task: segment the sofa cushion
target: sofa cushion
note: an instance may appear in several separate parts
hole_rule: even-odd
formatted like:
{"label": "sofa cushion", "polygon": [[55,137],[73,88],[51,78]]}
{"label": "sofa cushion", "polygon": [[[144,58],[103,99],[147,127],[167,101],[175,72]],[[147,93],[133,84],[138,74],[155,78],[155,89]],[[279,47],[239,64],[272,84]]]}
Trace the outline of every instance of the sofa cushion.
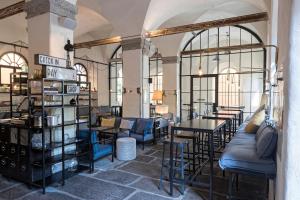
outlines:
{"label": "sofa cushion", "polygon": [[137,122],[136,130],[135,133],[138,134],[149,134],[153,132],[151,131],[153,127],[153,120],[151,119],[138,119]]}
{"label": "sofa cushion", "polygon": [[153,134],[148,134],[144,135],[144,138],[143,135],[139,134],[137,134],[131,133],[130,136],[131,137],[135,138],[137,141],[142,142],[149,141],[154,139],[153,136]]}
{"label": "sofa cushion", "polygon": [[255,136],[256,140],[259,138],[263,131],[267,126],[267,122],[265,120],[260,126],[258,130],[257,131]]}
{"label": "sofa cushion", "polygon": [[115,125],[115,118],[102,118],[101,121],[101,126],[104,127],[114,127]]}
{"label": "sofa cushion", "polygon": [[257,131],[259,128],[259,127],[265,119],[265,110],[263,110],[259,112],[253,116],[249,122],[245,127],[245,131],[250,133],[257,132]]}
{"label": "sofa cushion", "polygon": [[267,127],[263,129],[261,133],[257,139],[256,148],[257,153],[260,158],[268,158],[273,156],[276,148],[277,142],[277,130],[272,127],[268,125]]}
{"label": "sofa cushion", "polygon": [[112,145],[104,144],[94,144],[93,147],[93,159],[95,160],[100,158],[111,154],[113,150],[112,147]]}
{"label": "sofa cushion", "polygon": [[271,177],[275,176],[276,172],[276,164],[274,160],[272,158],[262,159],[258,156],[256,152],[256,148],[246,148],[245,149],[243,145],[230,145],[225,148],[223,153],[220,158],[219,163],[220,167],[224,170],[232,170],[246,172],[255,173],[259,173],[264,174]]}
{"label": "sofa cushion", "polygon": [[120,128],[122,129],[131,130],[133,128],[134,122],[134,121],[122,119],[121,121]]}

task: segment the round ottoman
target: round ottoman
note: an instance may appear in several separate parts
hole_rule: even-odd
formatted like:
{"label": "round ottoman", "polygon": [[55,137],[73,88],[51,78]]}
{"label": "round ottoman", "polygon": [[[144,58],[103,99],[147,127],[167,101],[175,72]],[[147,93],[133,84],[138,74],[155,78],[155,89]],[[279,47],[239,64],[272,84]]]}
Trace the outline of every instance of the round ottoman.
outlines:
{"label": "round ottoman", "polygon": [[124,137],[126,138],[121,138],[117,139],[116,143],[117,145],[117,159],[122,161],[126,161],[135,159],[136,157],[136,139],[128,137]]}

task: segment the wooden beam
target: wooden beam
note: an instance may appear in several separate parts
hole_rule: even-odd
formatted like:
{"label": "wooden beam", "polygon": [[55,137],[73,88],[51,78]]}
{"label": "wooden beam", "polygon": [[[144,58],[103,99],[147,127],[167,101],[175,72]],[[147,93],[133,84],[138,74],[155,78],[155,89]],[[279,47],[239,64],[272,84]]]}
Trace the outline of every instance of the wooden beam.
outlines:
{"label": "wooden beam", "polygon": [[177,34],[188,32],[219,27],[230,26],[249,23],[264,21],[268,20],[268,13],[266,12],[262,12],[264,13],[259,13],[241,16],[217,20],[186,25],[168,28],[161,29],[147,32],[145,37],[152,38],[162,36]]}
{"label": "wooden beam", "polygon": [[[146,32],[145,37],[150,38],[158,37],[163,36],[182,33],[187,32],[218,27],[229,26],[249,23],[268,20],[268,14],[265,12],[261,13],[258,13],[254,14],[235,17],[218,20],[211,21],[194,24],[185,25],[181,26],[174,27],[162,29]],[[75,44],[74,47],[78,49],[79,48],[91,48],[89,47],[104,45],[118,43],[122,41],[122,40],[121,36],[118,36],[114,37],[103,39],[86,42],[80,43]]]}
{"label": "wooden beam", "polygon": [[75,49],[84,48],[90,48],[94,46],[106,45],[109,44],[120,43],[122,40],[123,39],[119,36],[115,36],[117,37],[113,37],[104,39],[97,40],[86,42],[79,43],[75,43],[74,46]]}
{"label": "wooden beam", "polygon": [[2,19],[15,15],[19,13],[24,12],[25,1],[20,1],[22,2],[19,2],[15,4],[8,6],[4,8],[0,9],[0,19]]}

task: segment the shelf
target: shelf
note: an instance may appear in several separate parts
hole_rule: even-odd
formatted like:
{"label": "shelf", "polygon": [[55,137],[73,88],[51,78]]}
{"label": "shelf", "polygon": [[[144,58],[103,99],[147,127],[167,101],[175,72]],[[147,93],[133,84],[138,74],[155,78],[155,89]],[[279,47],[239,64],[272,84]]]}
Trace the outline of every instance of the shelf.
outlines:
{"label": "shelf", "polygon": [[[88,120],[84,120],[82,119],[77,122],[77,120],[75,121],[66,121],[64,122],[64,126],[70,126],[80,124],[88,123]],[[55,126],[51,126],[37,127],[31,127],[34,129],[50,129],[59,128],[63,126],[62,124],[59,124]]]}
{"label": "shelf", "polygon": [[[65,153],[64,158],[63,160],[62,155],[62,154],[57,155],[49,157],[49,158],[45,160],[45,166],[49,166],[62,162],[64,159],[64,161],[69,160],[73,158],[84,156],[89,154],[89,152],[76,152],[72,153]],[[38,167],[42,167],[43,165],[42,166],[42,161],[36,161],[32,163],[33,166]]]}
{"label": "shelf", "polygon": [[[53,150],[53,149],[62,147],[63,146],[67,146],[80,143],[87,142],[89,142],[85,139],[73,139],[69,141],[63,145],[62,142],[52,142],[52,144],[48,147],[45,148],[45,151]],[[41,151],[44,149],[40,148],[32,148],[32,150],[37,151]]]}

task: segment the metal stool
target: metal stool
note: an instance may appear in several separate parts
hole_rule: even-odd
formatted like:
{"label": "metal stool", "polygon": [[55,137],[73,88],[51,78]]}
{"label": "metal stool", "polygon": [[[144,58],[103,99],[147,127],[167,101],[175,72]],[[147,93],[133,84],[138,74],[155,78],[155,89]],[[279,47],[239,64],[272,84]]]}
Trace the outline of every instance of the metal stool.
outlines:
{"label": "metal stool", "polygon": [[[173,146],[174,144],[176,150],[173,162],[173,166],[174,174],[172,174],[174,182],[179,183],[181,188],[180,193],[184,195],[185,185],[185,169],[189,164],[189,160],[186,162],[184,158],[184,149],[186,146],[188,155],[189,155],[189,141],[185,139],[181,139],[176,137],[174,137]],[[166,139],[163,143],[163,148],[162,163],[161,170],[159,187],[157,188],[161,189],[163,185],[164,169],[165,167],[168,171],[168,177],[170,174],[169,175],[170,165],[170,161],[165,160],[165,155],[166,145],[170,144],[171,146],[171,141],[170,139]],[[179,178],[176,177],[177,173],[179,176]]]}

